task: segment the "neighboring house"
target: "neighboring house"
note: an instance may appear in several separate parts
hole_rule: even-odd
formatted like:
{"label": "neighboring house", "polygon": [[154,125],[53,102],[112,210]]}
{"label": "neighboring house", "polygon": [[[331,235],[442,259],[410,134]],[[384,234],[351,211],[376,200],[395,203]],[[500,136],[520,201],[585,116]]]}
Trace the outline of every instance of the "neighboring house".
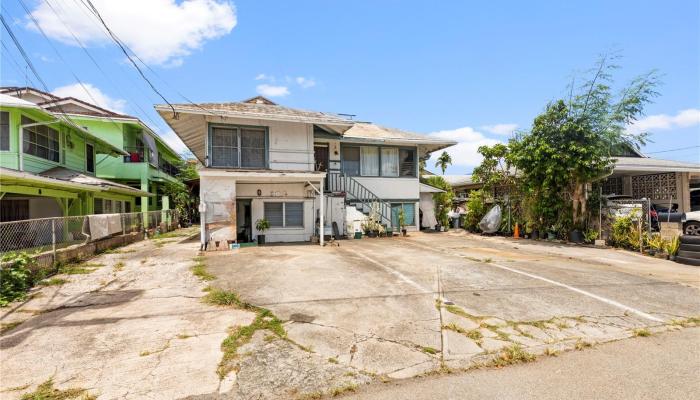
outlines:
{"label": "neighboring house", "polygon": [[129,154],[120,148],[99,137],[62,115],[48,111],[32,102],[0,93],[0,218],[2,222],[35,218],[80,215],[105,212],[131,211],[135,209],[135,199],[149,194],[128,186],[98,178],[95,174],[100,157],[118,159]]}
{"label": "neighboring house", "polygon": [[242,102],[191,104],[167,105],[157,105],[156,109],[204,166],[200,171],[200,198],[206,209],[207,234],[212,234],[211,239],[224,244],[228,241],[253,241],[260,233],[255,228],[256,220],[266,218],[271,228],[265,233],[267,242],[306,241],[318,233],[317,226],[324,226],[323,232],[329,236],[334,222],[341,234],[352,229],[358,216],[376,215],[382,224],[398,228],[398,210],[404,209],[409,230],[418,230],[420,187],[418,172],[420,158],[428,158],[430,153],[455,144],[449,141],[356,121],[339,115],[293,109],[281,106],[263,97],[256,97]]}
{"label": "neighboring house", "polygon": [[104,155],[98,155],[95,161],[97,166],[96,177],[113,181],[153,194],[136,200],[137,208],[133,211],[150,211],[170,208],[168,198],[164,196],[161,187],[164,182],[176,182],[177,166],[181,160],[180,156],[172,149],[150,128],[136,117],[116,113],[72,97],[63,98],[32,88],[21,88],[8,87],[0,89],[0,92],[31,102],[50,112],[63,113],[78,125],[107,142],[126,151],[125,155],[118,157],[111,157]]}

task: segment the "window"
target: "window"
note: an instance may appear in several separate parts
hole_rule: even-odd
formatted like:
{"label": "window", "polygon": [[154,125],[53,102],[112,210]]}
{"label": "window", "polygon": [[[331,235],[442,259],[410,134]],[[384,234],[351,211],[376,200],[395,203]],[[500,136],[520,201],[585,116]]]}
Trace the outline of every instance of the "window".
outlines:
{"label": "window", "polygon": [[394,177],[416,177],[416,150],[412,148],[386,147],[384,146],[342,146],[341,151],[342,155],[341,160],[343,173],[348,176],[371,176]]}
{"label": "window", "polygon": [[297,227],[302,228],[304,225],[304,221],[303,202],[264,202],[264,217],[269,223],[270,227]]}
{"label": "window", "polygon": [[112,209],[112,200],[104,199],[104,204],[103,209],[105,214],[109,214],[113,212]]}
{"label": "window", "polygon": [[359,147],[342,147],[342,171],[345,175],[350,176],[356,176],[360,175],[360,151]]}
{"label": "window", "polygon": [[265,168],[267,164],[266,139],[266,132],[265,128],[227,126],[215,126],[211,128],[210,145],[210,153],[211,157],[210,164],[212,167],[253,168]]}
{"label": "window", "polygon": [[[23,139],[23,149],[24,153],[33,155],[50,161],[59,162],[59,136],[58,131],[45,125],[38,125],[24,128]],[[35,123],[37,122],[23,116],[21,120],[23,125]]]}
{"label": "window", "polygon": [[399,154],[399,175],[403,177],[416,177],[416,172],[415,151],[412,149],[400,149]]}
{"label": "window", "polygon": [[402,208],[404,212],[405,224],[407,226],[415,225],[414,219],[415,215],[415,203],[392,203],[392,226],[399,227],[399,212]]}
{"label": "window", "polygon": [[379,176],[379,148],[372,146],[361,146],[361,165],[360,172],[362,176]]}
{"label": "window", "polygon": [[0,200],[0,222],[5,222],[23,220],[29,219],[29,200],[19,199],[9,199],[5,198],[5,199]]}
{"label": "window", "polygon": [[87,172],[95,173],[95,167],[94,146],[91,144],[87,144],[86,142],[86,168]]}
{"label": "window", "polygon": [[94,201],[94,211],[93,209],[94,214],[103,214],[103,199],[99,198],[95,198]]}
{"label": "window", "polygon": [[0,111],[0,150],[10,151],[10,138],[9,112],[5,111]]}
{"label": "window", "polygon": [[381,175],[389,177],[395,177],[399,176],[399,149],[395,148],[384,148],[384,146],[381,150]]}

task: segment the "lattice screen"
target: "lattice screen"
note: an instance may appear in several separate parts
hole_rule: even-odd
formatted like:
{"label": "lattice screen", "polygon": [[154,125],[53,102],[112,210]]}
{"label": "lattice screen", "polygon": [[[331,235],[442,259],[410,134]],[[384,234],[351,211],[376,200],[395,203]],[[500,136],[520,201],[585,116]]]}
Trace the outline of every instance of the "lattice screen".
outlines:
{"label": "lattice screen", "polygon": [[615,194],[619,195],[624,194],[623,177],[610,177],[603,181],[602,190],[603,194]]}
{"label": "lattice screen", "polygon": [[632,176],[632,196],[637,199],[641,198],[658,199],[677,199],[678,197],[677,192],[676,173],[665,173],[659,174],[637,176]]}

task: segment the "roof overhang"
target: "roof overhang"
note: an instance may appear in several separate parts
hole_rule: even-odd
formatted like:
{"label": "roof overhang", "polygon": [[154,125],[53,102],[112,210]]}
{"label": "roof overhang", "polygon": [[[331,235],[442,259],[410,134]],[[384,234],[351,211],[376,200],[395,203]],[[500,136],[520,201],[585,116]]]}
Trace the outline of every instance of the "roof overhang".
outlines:
{"label": "roof overhang", "polygon": [[677,172],[700,173],[700,164],[657,159],[644,157],[617,157],[613,171],[613,175],[626,174],[647,174],[662,173]]}
{"label": "roof overhang", "polygon": [[419,192],[422,193],[442,193],[446,192],[444,190],[427,184],[421,183],[420,182]]}
{"label": "roof overhang", "polygon": [[226,169],[204,168],[198,171],[200,178],[213,177],[222,177],[234,179],[238,183],[281,183],[304,182],[310,181],[315,183],[326,178],[326,173],[319,171],[286,171],[264,170],[242,170]]}
{"label": "roof overhang", "polygon": [[0,177],[3,185],[15,184],[34,187],[42,187],[53,188],[63,190],[84,191],[97,192],[101,191],[100,187],[92,185],[71,182],[59,179],[37,175],[32,173],[3,168],[0,168]]}

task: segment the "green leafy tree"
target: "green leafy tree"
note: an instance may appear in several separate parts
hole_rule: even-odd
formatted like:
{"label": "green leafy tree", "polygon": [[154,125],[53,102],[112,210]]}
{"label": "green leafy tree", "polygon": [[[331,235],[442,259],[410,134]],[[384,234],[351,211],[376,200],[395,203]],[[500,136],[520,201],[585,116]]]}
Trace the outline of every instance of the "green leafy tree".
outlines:
{"label": "green leafy tree", "polygon": [[654,90],[660,82],[654,71],[636,78],[617,94],[613,93],[613,83],[612,72],[619,67],[612,63],[615,57],[603,56],[581,86],[570,85],[569,98],[550,102],[542,114],[536,117],[530,132],[509,141],[510,154],[507,159],[519,170],[526,194],[534,198],[535,211],[544,225],[562,225],[565,214],[575,227],[583,228],[588,211],[586,189],[589,184],[603,179],[611,173],[616,151],[626,147],[638,147],[645,142],[646,133],[636,134],[626,130],[627,126],[643,115],[643,107],[659,94]]}
{"label": "green leafy tree", "polygon": [[440,168],[442,170],[442,174],[444,175],[446,170],[449,165],[452,165],[452,159],[450,155],[445,151],[443,151],[441,155],[438,158],[435,164],[435,166]]}
{"label": "green leafy tree", "polygon": [[454,198],[454,193],[449,183],[441,176],[434,175],[436,176],[430,176],[424,179],[424,183],[443,190],[445,191],[441,193],[433,193],[433,199],[436,217],[442,225],[447,218],[447,215],[452,207],[452,203]]}
{"label": "green leafy tree", "polygon": [[181,216],[189,216],[195,205],[195,195],[191,191],[190,187],[184,183],[190,180],[197,179],[198,175],[195,162],[183,161],[176,166],[179,168],[179,173],[176,175],[177,181],[173,182],[165,182],[163,189],[164,194],[169,197],[171,204],[171,208],[177,210]]}

